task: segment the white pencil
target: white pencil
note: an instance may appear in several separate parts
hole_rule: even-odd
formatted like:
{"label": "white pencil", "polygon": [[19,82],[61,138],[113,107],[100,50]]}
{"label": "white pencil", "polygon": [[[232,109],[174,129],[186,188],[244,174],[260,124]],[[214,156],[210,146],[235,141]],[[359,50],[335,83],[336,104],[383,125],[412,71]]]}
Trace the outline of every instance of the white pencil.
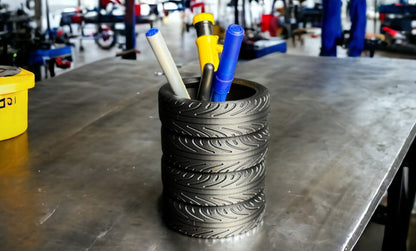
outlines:
{"label": "white pencil", "polygon": [[168,49],[165,41],[159,30],[156,28],[151,28],[146,34],[147,39],[166,77],[173,91],[178,97],[190,99],[190,97],[185,86],[170,52]]}

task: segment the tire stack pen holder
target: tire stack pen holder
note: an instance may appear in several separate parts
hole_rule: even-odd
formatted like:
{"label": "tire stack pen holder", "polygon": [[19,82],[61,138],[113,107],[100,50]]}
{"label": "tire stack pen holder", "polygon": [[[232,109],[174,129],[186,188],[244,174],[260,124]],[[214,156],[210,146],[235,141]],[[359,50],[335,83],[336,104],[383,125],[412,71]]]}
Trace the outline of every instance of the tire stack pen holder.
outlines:
{"label": "tire stack pen holder", "polygon": [[256,83],[240,79],[235,79],[226,102],[211,102],[195,100],[199,78],[183,79],[192,99],[178,99],[167,84],[161,87],[159,91],[159,113],[162,124],[162,152],[163,211],[166,224],[175,230],[187,235],[202,238],[225,238],[245,233],[260,224],[265,208],[264,182],[265,178],[265,166],[264,161],[268,145],[268,117],[270,109],[269,91],[263,86]]}

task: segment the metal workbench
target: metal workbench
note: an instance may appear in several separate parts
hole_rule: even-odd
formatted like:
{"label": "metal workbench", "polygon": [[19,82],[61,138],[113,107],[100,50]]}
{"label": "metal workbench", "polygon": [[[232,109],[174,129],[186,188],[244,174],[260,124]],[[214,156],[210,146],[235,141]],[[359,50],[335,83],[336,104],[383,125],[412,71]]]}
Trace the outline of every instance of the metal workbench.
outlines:
{"label": "metal workbench", "polygon": [[[259,59],[238,64],[236,77],[252,80],[267,86],[271,92],[270,143],[267,159],[266,188],[266,212],[261,226],[245,235],[223,240],[207,240],[188,237],[166,228],[161,217],[160,198],[162,191],[160,164],[161,157],[160,130],[157,103],[157,91],[166,79],[153,73],[161,69],[155,62],[124,61],[116,58],[98,62],[39,83],[29,91],[29,128],[26,134],[0,143],[0,250],[26,249],[31,250],[338,250],[351,249],[357,241],[398,169],[414,138],[416,115],[416,84],[414,76],[416,62],[410,60],[355,58],[317,58],[272,54]],[[199,64],[185,65],[181,70],[183,77],[198,75]]]}

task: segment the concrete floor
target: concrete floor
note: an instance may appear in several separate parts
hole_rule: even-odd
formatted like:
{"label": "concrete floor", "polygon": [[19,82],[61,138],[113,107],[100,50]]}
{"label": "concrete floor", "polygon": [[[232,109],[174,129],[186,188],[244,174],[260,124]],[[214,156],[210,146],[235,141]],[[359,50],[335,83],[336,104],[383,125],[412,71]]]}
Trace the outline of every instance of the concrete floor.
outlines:
{"label": "concrete floor", "polygon": [[[182,33],[182,26],[181,15],[177,12],[171,14],[163,19],[156,22],[154,26],[160,29],[167,42],[168,46],[175,61],[178,66],[197,60],[198,56],[197,49],[195,43],[196,33],[192,30]],[[82,40],[85,50],[81,52],[79,49],[79,40],[74,39],[75,47],[73,52],[74,60],[72,69],[79,67],[92,62],[110,57],[115,57],[116,53],[122,51],[116,47],[109,50],[102,50],[95,44],[93,40]],[[381,250],[384,227],[378,224],[370,223],[361,239],[357,244],[354,250],[358,251],[365,250]],[[315,37],[305,34],[303,46],[298,40],[293,46],[292,41],[288,41],[288,45],[287,54],[291,54],[313,56],[318,56],[320,48],[320,39],[319,35]],[[137,56],[137,60],[144,63],[156,60],[145,38],[145,32],[150,28],[149,25],[136,25],[137,36],[136,49],[142,51]],[[409,234],[409,246],[408,250],[416,250],[416,213],[414,213]],[[390,57],[416,59],[416,55],[405,55],[396,53],[377,51],[374,57]],[[338,52],[338,57],[346,57],[346,51],[339,47]],[[69,70],[57,70],[57,74],[63,73]],[[161,69],[154,69],[156,75]]]}

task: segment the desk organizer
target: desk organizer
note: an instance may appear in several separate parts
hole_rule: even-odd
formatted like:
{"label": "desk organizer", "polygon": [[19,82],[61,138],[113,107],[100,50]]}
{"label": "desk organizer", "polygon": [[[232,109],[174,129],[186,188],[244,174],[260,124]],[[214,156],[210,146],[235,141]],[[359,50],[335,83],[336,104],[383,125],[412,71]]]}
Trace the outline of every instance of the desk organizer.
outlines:
{"label": "desk organizer", "polygon": [[34,87],[35,83],[35,79],[34,74],[23,69],[12,66],[0,66],[0,141],[15,137],[26,131],[28,124],[28,89]]}
{"label": "desk organizer", "polygon": [[250,81],[239,79],[234,80],[226,102],[211,102],[194,100],[200,79],[195,78],[183,80],[192,99],[178,99],[167,84],[161,87],[159,91],[159,113],[162,124],[162,170],[164,217],[168,226],[186,235],[203,238],[224,238],[244,233],[254,228],[261,222],[265,207],[264,185],[265,175],[265,165],[264,161],[267,150],[269,133],[268,128],[268,117],[270,109],[269,91],[263,86]]}

